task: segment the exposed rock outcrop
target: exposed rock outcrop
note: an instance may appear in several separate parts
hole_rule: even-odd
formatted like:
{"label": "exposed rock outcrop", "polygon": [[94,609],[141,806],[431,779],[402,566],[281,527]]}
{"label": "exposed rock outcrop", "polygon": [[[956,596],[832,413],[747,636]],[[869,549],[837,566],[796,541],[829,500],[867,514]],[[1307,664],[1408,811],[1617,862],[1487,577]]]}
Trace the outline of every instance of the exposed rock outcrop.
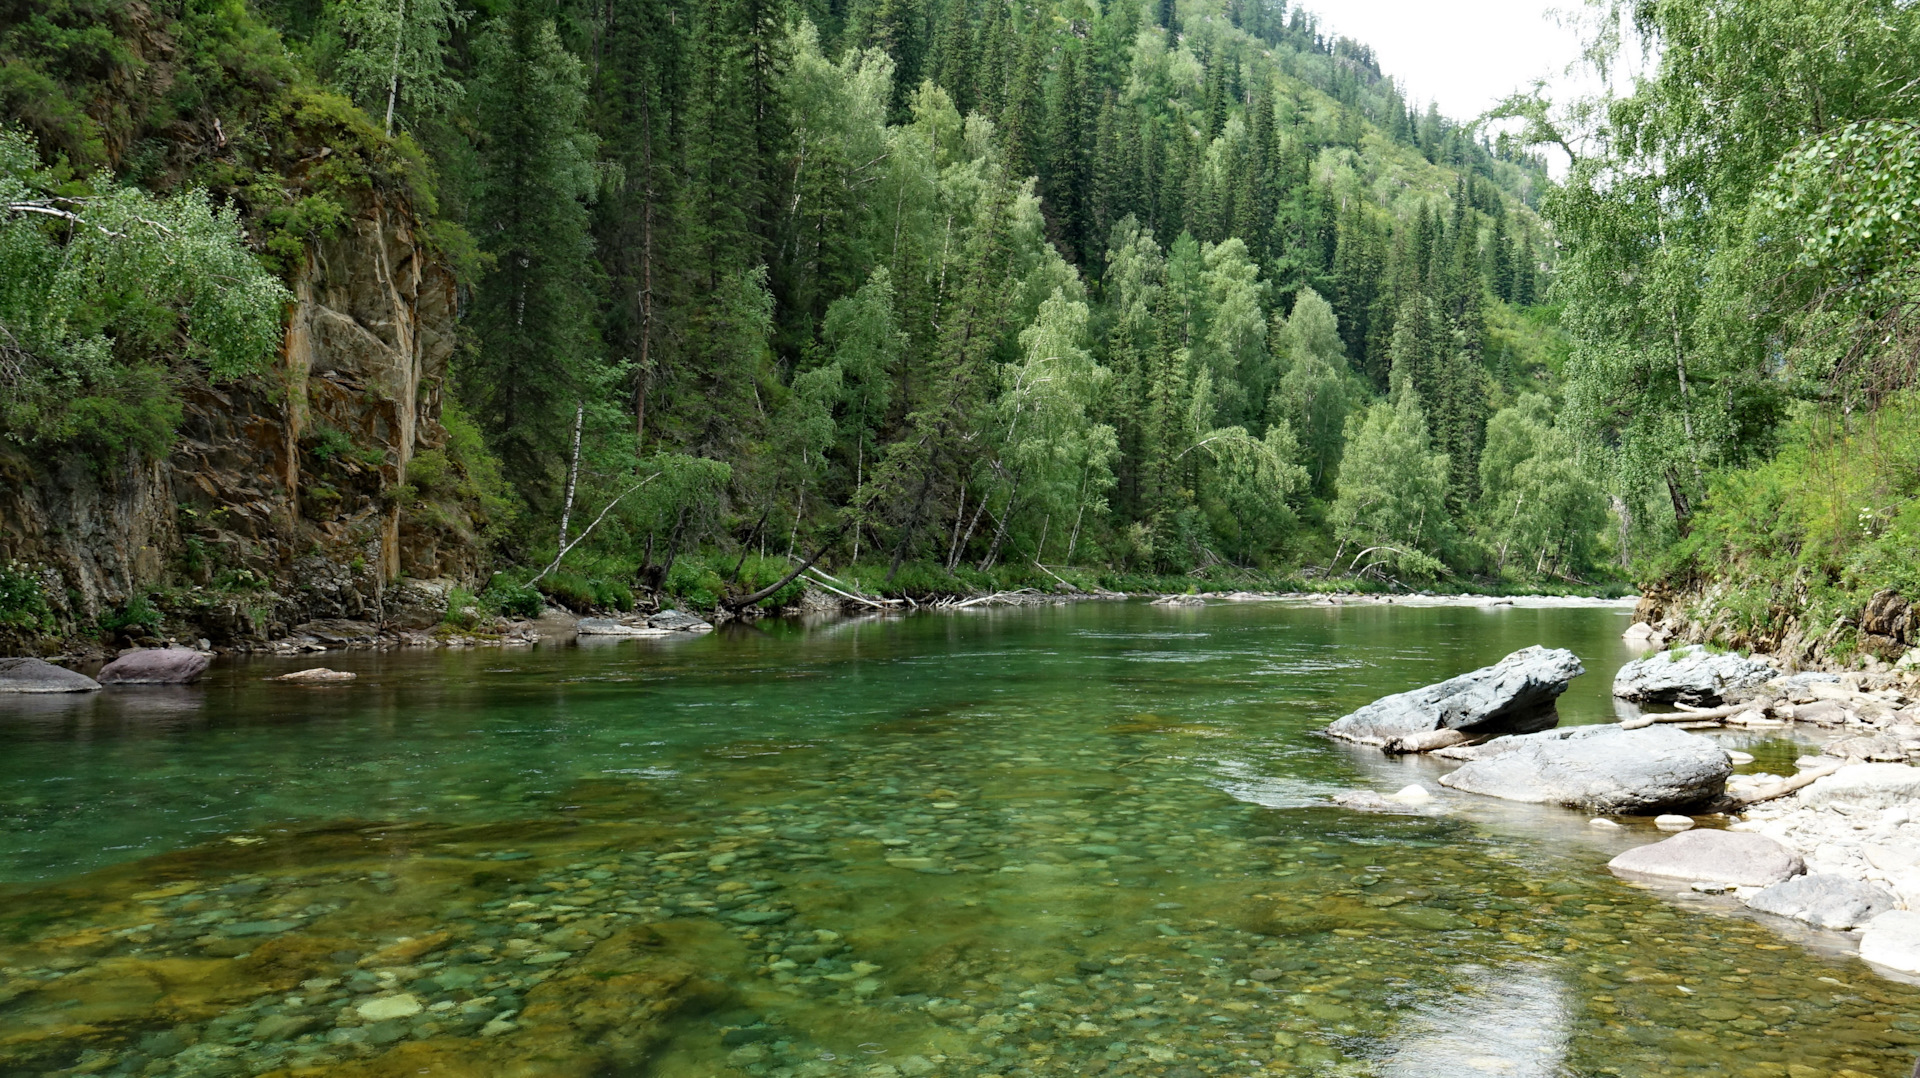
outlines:
{"label": "exposed rock outcrop", "polygon": [[1700,645],[1689,645],[1624,664],[1614,677],[1613,694],[1618,698],[1644,703],[1681,703],[1704,706],[1722,703],[1740,693],[1754,689],[1776,676],[1777,671],[1766,663],[1732,653],[1710,651]]}
{"label": "exposed rock outcrop", "polygon": [[1460,737],[1447,739],[1448,743],[1550,729],[1559,722],[1555,703],[1572,678],[1584,673],[1584,668],[1571,651],[1533,646],[1510,654],[1496,664],[1419,689],[1384,697],[1339,719],[1326,728],[1327,735],[1346,740],[1391,747],[1396,743],[1413,751],[1442,746],[1421,738],[1439,731],[1455,731]]}
{"label": "exposed rock outcrop", "polygon": [[1711,740],[1663,725],[1629,731],[1614,724],[1568,728],[1504,738],[1465,751],[1470,761],[1439,780],[1443,786],[1522,802],[1547,803],[1608,814],[1648,815],[1697,808],[1720,798],[1733,767],[1725,751]]}
{"label": "exposed rock outcrop", "polygon": [[480,553],[468,504],[409,483],[409,470],[423,453],[442,453],[449,437],[440,422],[441,397],[455,334],[454,280],[421,238],[409,207],[375,187],[336,233],[315,243],[290,283],[295,296],[280,363],[266,375],[225,384],[187,384],[181,433],[166,459],[88,460],[78,453],[33,455],[0,446],[0,559],[33,566],[46,577],[42,590],[64,630],[80,629],[164,582],[169,630],[223,644],[262,642],[306,621],[348,619],[397,628],[424,628],[422,596],[388,599],[402,577],[474,582]]}

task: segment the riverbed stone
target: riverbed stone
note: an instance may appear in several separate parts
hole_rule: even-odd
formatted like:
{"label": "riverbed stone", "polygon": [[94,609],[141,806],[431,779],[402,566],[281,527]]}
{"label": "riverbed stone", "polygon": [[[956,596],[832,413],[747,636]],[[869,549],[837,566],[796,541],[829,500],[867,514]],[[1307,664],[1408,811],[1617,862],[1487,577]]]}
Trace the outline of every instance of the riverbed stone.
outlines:
{"label": "riverbed stone", "polygon": [[1746,898],[1745,903],[1751,909],[1805,921],[1822,928],[1844,930],[1863,924],[1896,905],[1895,896],[1883,888],[1869,882],[1832,874],[1803,875],[1766,887]]}
{"label": "riverbed stone", "polygon": [[1774,668],[1763,662],[1727,652],[1712,652],[1699,644],[1669,650],[1623,665],[1615,675],[1612,694],[1619,698],[1642,703],[1683,703],[1693,705],[1714,705],[1764,684],[1776,674]]}
{"label": "riverbed stone", "polygon": [[1614,724],[1554,730],[1504,738],[1473,748],[1470,761],[1438,781],[1450,788],[1525,802],[1554,804],[1612,815],[1646,815],[1695,809],[1721,797],[1732,766],[1724,750],[1712,740],[1665,726],[1628,730]]}
{"label": "riverbed stone", "polygon": [[1498,663],[1429,686],[1381,698],[1333,722],[1325,733],[1340,739],[1375,745],[1448,728],[1477,738],[1550,729],[1559,722],[1555,704],[1571,679],[1585,672],[1579,660],[1571,651],[1533,646],[1509,654]]}
{"label": "riverbed stone", "polygon": [[1858,808],[1890,809],[1920,802],[1920,768],[1898,763],[1861,763],[1847,766],[1817,780],[1799,792],[1800,802],[1808,806],[1824,806],[1842,802]]}
{"label": "riverbed stone", "polygon": [[370,1022],[381,1022],[393,1019],[412,1017],[421,1013],[424,1008],[419,998],[409,992],[375,998],[359,1004],[355,1011],[361,1019]]}
{"label": "riverbed stone", "polygon": [[0,658],[0,693],[40,694],[96,691],[102,686],[93,679],[37,658],[18,657],[14,658]]}
{"label": "riverbed stone", "polygon": [[1684,832],[1662,841],[1628,850],[1611,860],[1607,867],[1616,874],[1633,877],[1652,877],[1725,883],[1740,886],[1765,887],[1794,877],[1806,871],[1801,857],[1779,842],[1756,833],[1698,829]]}
{"label": "riverbed stone", "polygon": [[1920,911],[1897,910],[1881,913],[1866,924],[1860,943],[1860,955],[1864,960],[1907,973],[1920,973]]}
{"label": "riverbed stone", "polygon": [[186,684],[198,679],[208,667],[210,660],[206,654],[187,648],[169,647],[137,649],[121,655],[100,670],[96,679],[102,685]]}

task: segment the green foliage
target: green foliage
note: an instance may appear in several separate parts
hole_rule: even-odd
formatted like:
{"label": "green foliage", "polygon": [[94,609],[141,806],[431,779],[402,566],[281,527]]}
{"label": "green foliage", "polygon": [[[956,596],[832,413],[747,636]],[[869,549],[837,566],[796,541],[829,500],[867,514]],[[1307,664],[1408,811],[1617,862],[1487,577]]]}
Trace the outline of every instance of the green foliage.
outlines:
{"label": "green foliage", "polygon": [[449,590],[447,608],[442,620],[442,625],[456,630],[469,631],[478,626],[482,610],[482,601],[473,593],[463,588],[456,587]]}
{"label": "green foliage", "polygon": [[546,605],[540,590],[513,581],[503,575],[496,575],[479,596],[480,603],[507,617],[525,619],[538,618]]}
{"label": "green foliage", "polygon": [[216,379],[230,379],[261,369],[278,347],[288,293],[245,249],[237,214],[215,209],[200,189],[158,199],[101,173],[79,193],[39,166],[30,140],[18,130],[0,129],[0,378],[7,390],[0,412],[0,434],[23,444],[82,442],[112,454],[133,448],[155,457],[170,443],[180,406],[168,383],[167,358],[175,355]]}
{"label": "green foliage", "polygon": [[109,636],[121,634],[151,634],[158,631],[162,621],[162,613],[148,596],[136,594],[128,598],[122,605],[100,616],[97,620],[98,627]]}
{"label": "green foliage", "polygon": [[1569,433],[1554,424],[1550,401],[1540,394],[1525,394],[1512,406],[1497,413],[1489,423],[1486,449],[1479,466],[1486,539],[1496,553],[1496,574],[1510,569],[1535,579],[1590,571],[1606,520],[1604,494]]}
{"label": "green foliage", "polygon": [[715,608],[725,590],[725,580],[707,561],[696,557],[688,556],[676,560],[663,583],[663,592],[678,599],[682,605],[692,609],[707,610]]}
{"label": "green foliage", "polygon": [[407,128],[429,119],[459,102],[463,86],[446,71],[446,55],[452,34],[464,26],[469,14],[450,0],[336,0],[330,7],[344,45],[337,60],[336,81],[371,115],[382,117],[385,129],[391,134],[397,120]]}
{"label": "green foliage", "polygon": [[556,604],[579,613],[586,613],[598,610],[632,610],[634,603],[633,594],[627,586],[595,576],[566,572],[555,572],[542,577],[536,585],[540,592]]}
{"label": "green foliage", "polygon": [[0,567],[0,628],[31,634],[52,633],[55,628],[54,613],[44,593],[41,575],[34,567],[18,561],[11,561]]}
{"label": "green foliage", "polygon": [[1347,449],[1338,480],[1338,496],[1328,515],[1340,547],[1336,562],[1350,550],[1354,554],[1349,567],[1365,574],[1371,567],[1422,578],[1440,573],[1450,537],[1445,502],[1449,469],[1446,455],[1430,451],[1427,424],[1417,396],[1404,382],[1392,402],[1380,402],[1348,419]]}

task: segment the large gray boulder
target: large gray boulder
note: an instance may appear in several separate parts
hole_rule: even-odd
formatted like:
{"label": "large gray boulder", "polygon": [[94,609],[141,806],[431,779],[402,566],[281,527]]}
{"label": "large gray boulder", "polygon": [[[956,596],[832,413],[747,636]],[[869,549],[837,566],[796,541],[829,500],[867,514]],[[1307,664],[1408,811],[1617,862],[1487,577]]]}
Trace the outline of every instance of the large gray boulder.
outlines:
{"label": "large gray boulder", "polygon": [[1689,645],[1630,662],[1622,666],[1614,678],[1613,695],[1619,698],[1644,703],[1683,703],[1691,705],[1712,705],[1724,702],[1731,696],[1757,688],[1776,676],[1776,671],[1767,664],[1732,653],[1711,652],[1701,645]]}
{"label": "large gray boulder", "polygon": [[184,684],[194,681],[207,669],[210,661],[206,654],[186,648],[152,648],[129,651],[106,665],[98,672],[96,680],[103,685],[161,685]]}
{"label": "large gray boulder", "polygon": [[1526,802],[1555,804],[1604,814],[1649,815],[1696,808],[1721,798],[1733,764],[1725,751],[1713,741],[1665,725],[1629,730],[1611,724],[1560,729],[1501,739],[1470,749],[1471,761],[1438,781],[1459,790]]}
{"label": "large gray boulder", "polygon": [[1831,874],[1807,874],[1768,886],[1746,898],[1745,905],[1755,910],[1805,921],[1819,927],[1838,930],[1852,929],[1897,906],[1895,895],[1883,888],[1869,882]]}
{"label": "large gray boulder", "polygon": [[1485,737],[1550,729],[1559,723],[1555,703],[1572,678],[1585,673],[1580,661],[1571,651],[1532,646],[1508,655],[1497,664],[1418,689],[1381,698],[1333,722],[1325,731],[1332,737],[1378,746],[1444,729],[1472,737]]}
{"label": "large gray boulder", "polygon": [[1681,833],[1663,841],[1628,850],[1611,860],[1607,867],[1617,874],[1630,877],[1654,877],[1764,888],[1802,874],[1806,868],[1800,856],[1777,841],[1756,833],[1698,829]]}
{"label": "large gray boulder", "polygon": [[0,693],[61,693],[95,691],[102,687],[94,679],[36,658],[19,657],[15,658],[0,658]]}

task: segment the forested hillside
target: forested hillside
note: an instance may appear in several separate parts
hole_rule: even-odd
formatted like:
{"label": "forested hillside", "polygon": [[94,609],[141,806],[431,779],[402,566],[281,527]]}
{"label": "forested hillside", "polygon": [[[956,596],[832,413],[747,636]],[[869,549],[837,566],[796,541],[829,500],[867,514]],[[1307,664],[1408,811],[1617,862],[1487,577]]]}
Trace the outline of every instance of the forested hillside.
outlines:
{"label": "forested hillside", "polygon": [[[575,605],[625,605],[636,591],[735,600],[817,552],[871,585],[954,591],[986,582],[1180,575],[1333,574],[1413,586],[1440,578],[1563,581],[1604,572],[1612,541],[1598,473],[1555,419],[1563,338],[1547,297],[1555,247],[1536,208],[1548,185],[1540,159],[1410,103],[1362,45],[1321,34],[1310,12],[1271,2],[1050,3],[890,0],[810,5],[761,0],[489,2],[365,0],[159,3],[140,17],[94,0],[13,4],[0,92],[40,159],[9,159],[11,182],[82,215],[111,187],[235,207],[244,240],[263,267],[289,276],[303,246],[340,234],[347,196],[257,166],[298,115],[358,113],[341,187],[401,182],[432,252],[459,280],[460,333],[447,392],[449,428],[481,435],[430,455],[399,498],[466,492],[508,603],[524,579]],[[107,318],[96,363],[23,350],[12,379],[50,407],[7,411],[5,435],[18,445],[101,455],[130,444],[114,425],[137,402],[141,452],[165,452],[168,384],[268,377],[265,349],[144,348]],[[47,216],[15,211],[6,228],[41,245],[69,242]],[[164,87],[143,79],[159,39],[171,68]],[[74,411],[101,400],[104,425]]]}
{"label": "forested hillside", "polygon": [[[1566,184],[1544,201],[1562,249],[1554,290],[1571,337],[1566,416],[1583,441],[1601,451],[1627,554],[1652,593],[1651,614],[1691,637],[1780,653],[1791,659],[1893,657],[1920,639],[1908,605],[1920,596],[1920,473],[1914,465],[1920,430],[1913,394],[1920,340],[1914,319],[1920,245],[1920,11],[1905,2],[1668,0],[1631,11],[1650,60],[1646,74],[1609,100],[1576,108],[1518,99],[1505,111],[1529,119],[1528,139],[1567,146],[1575,156]],[[1595,56],[1614,66],[1628,59],[1603,37]]]}

